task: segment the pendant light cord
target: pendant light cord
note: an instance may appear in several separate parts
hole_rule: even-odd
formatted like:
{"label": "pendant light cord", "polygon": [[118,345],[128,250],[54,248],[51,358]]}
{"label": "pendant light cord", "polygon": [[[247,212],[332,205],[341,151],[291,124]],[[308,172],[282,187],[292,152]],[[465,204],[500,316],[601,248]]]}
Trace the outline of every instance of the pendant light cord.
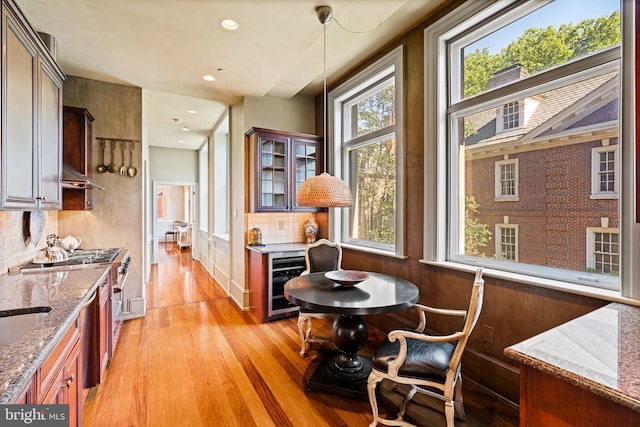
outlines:
{"label": "pendant light cord", "polygon": [[328,120],[327,103],[327,89],[326,66],[326,48],[327,44],[326,39],[326,30],[327,22],[324,22],[323,25],[323,135],[325,143],[325,155],[323,160],[324,166],[324,172],[327,172],[327,156],[326,154],[328,146],[327,124]]}

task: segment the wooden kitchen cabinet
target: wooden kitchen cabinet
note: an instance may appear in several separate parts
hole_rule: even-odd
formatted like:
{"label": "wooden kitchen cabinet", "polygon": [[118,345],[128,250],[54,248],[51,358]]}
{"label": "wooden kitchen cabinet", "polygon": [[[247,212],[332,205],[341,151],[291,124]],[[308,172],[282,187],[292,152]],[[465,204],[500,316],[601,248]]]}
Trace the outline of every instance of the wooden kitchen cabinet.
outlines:
{"label": "wooden kitchen cabinet", "polygon": [[82,352],[84,356],[83,387],[87,389],[97,386],[104,380],[105,373],[112,353],[112,301],[111,296],[112,289],[110,275],[107,275],[96,289],[96,295],[92,302],[84,308],[81,315],[82,335]]}
{"label": "wooden kitchen cabinet", "polygon": [[24,389],[15,400],[12,404],[31,404],[35,403],[34,392],[34,380],[29,381]]}
{"label": "wooden kitchen cabinet", "polygon": [[53,350],[36,375],[40,382],[37,400],[39,404],[69,404],[69,426],[80,426],[82,417],[82,386],[83,382],[81,342],[81,315],[71,325],[57,346]]}
{"label": "wooden kitchen cabinet", "polygon": [[530,366],[521,364],[520,373],[520,427],[529,427],[616,426],[640,427],[640,413],[585,389]]}
{"label": "wooden kitchen cabinet", "polygon": [[111,345],[112,323],[112,303],[111,296],[112,288],[110,285],[111,280],[109,274],[100,285],[98,289],[98,328],[98,342],[99,365],[97,382],[102,383],[112,352]]}
{"label": "wooden kitchen cabinet", "polygon": [[250,212],[259,212],[317,211],[318,208],[296,206],[295,202],[297,191],[305,180],[323,172],[322,159],[323,147],[322,138],[318,136],[258,128],[253,127],[246,134],[248,142],[248,168],[250,175]]}
{"label": "wooden kitchen cabinet", "polygon": [[35,32],[12,0],[2,0],[2,56],[1,79],[2,83],[1,144],[0,210],[55,210],[61,208],[62,192],[60,182],[61,173],[62,121],[62,85],[64,75]]}
{"label": "wooden kitchen cabinet", "polygon": [[[92,123],[94,119],[90,112],[86,109],[67,106],[63,106],[63,163],[91,179],[93,175],[92,160]],[[81,188],[64,188],[62,200],[63,202],[62,210],[91,210],[93,206],[93,190]]]}
{"label": "wooden kitchen cabinet", "polygon": [[262,322],[267,322],[268,318],[268,255],[259,253],[252,250],[247,250],[248,258],[249,280],[249,291],[250,309],[258,320]]}

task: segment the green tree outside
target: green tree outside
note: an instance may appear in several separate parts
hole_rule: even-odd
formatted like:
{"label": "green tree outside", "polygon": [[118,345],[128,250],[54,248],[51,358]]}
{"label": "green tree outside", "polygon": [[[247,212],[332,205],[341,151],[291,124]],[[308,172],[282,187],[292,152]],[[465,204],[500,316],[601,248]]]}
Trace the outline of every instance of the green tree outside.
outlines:
{"label": "green tree outside", "polygon": [[[395,224],[396,216],[396,205],[395,178],[396,172],[395,137],[363,146],[353,151],[357,172],[356,217],[357,225],[357,238],[382,243],[395,244],[396,230]],[[357,110],[357,123],[356,136],[361,136],[383,128],[395,123],[395,86],[390,86],[354,105]]]}
{"label": "green tree outside", "polygon": [[481,250],[488,245],[487,244],[492,235],[488,225],[479,221],[476,217],[480,210],[480,206],[474,196],[467,195],[465,198],[465,227],[464,231],[465,237],[465,255],[480,256],[486,257],[486,254]]}
{"label": "green tree outside", "polygon": [[581,21],[577,24],[566,24],[558,27],[550,26],[543,28],[527,28],[520,37],[501,50],[498,54],[490,55],[488,47],[476,49],[466,54],[464,60],[464,96],[469,97],[487,91],[489,79],[495,72],[512,65],[519,64],[531,74],[538,72],[597,51],[604,48],[620,43],[620,12],[616,11],[610,15],[594,19],[588,19]]}

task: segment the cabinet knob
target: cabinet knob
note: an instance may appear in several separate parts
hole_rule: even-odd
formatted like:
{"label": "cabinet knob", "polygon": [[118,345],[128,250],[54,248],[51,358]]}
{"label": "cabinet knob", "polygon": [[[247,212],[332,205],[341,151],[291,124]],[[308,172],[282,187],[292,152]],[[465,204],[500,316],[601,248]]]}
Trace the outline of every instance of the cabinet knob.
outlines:
{"label": "cabinet knob", "polygon": [[64,380],[66,388],[70,388],[72,383],[73,383],[74,379],[74,375],[72,374],[70,377],[65,380]]}
{"label": "cabinet knob", "polygon": [[39,196],[35,198],[38,200],[45,201],[46,201],[46,196]]}

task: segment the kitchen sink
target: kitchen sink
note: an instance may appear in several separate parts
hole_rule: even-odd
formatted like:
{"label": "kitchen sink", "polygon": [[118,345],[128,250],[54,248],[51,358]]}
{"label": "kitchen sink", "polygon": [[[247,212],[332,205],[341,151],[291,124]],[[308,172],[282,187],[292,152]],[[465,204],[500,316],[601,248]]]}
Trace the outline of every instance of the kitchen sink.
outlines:
{"label": "kitchen sink", "polygon": [[34,308],[14,310],[0,311],[0,346],[9,344],[19,339],[39,325],[48,315],[52,307],[34,307]]}

